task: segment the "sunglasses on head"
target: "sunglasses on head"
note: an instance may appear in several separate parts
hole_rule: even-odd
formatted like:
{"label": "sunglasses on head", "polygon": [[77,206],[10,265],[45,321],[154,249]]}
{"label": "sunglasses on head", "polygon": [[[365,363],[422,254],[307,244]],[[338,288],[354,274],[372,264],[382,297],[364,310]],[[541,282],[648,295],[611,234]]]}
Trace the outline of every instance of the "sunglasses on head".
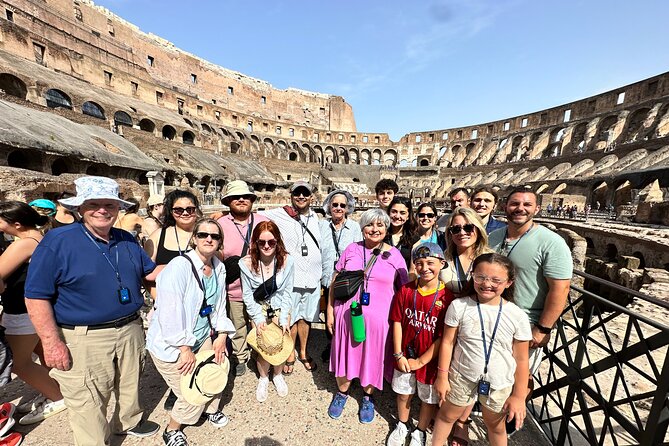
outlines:
{"label": "sunglasses on head", "polygon": [[476,227],[474,226],[476,225],[469,223],[471,224],[449,226],[448,230],[452,235],[456,235],[462,233],[460,232],[464,230],[465,233],[469,234],[474,232]]}
{"label": "sunglasses on head", "polygon": [[202,240],[206,239],[210,237],[215,241],[220,241],[222,237],[220,234],[204,232],[197,232],[194,234],[196,238]]}
{"label": "sunglasses on head", "polygon": [[331,207],[334,208],[339,208],[346,209],[347,205],[346,203],[331,203]]}
{"label": "sunglasses on head", "polygon": [[270,247],[270,248],[274,248],[276,246],[277,242],[275,239],[266,240],[258,239],[256,242],[259,247],[262,247],[266,245]]}
{"label": "sunglasses on head", "polygon": [[192,206],[191,206],[185,208],[181,207],[175,207],[171,210],[175,215],[180,216],[184,214],[193,215],[196,211],[196,207]]}
{"label": "sunglasses on head", "polygon": [[433,213],[419,213],[417,214],[418,218],[426,218],[431,219],[435,217],[435,214]]}

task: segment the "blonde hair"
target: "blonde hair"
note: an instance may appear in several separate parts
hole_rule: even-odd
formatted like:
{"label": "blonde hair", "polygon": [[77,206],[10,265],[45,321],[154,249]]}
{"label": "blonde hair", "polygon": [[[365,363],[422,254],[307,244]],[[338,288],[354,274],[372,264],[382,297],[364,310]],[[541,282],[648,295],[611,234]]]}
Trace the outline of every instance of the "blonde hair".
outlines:
{"label": "blonde hair", "polygon": [[480,217],[473,209],[464,207],[459,207],[453,210],[447,222],[446,230],[447,244],[447,248],[445,255],[447,261],[453,261],[456,256],[457,258],[457,249],[452,240],[452,236],[449,230],[456,216],[462,216],[467,222],[472,224],[476,227],[477,235],[477,239],[475,243],[475,248],[474,257],[478,257],[482,254],[493,252],[488,246],[488,236],[484,226]]}

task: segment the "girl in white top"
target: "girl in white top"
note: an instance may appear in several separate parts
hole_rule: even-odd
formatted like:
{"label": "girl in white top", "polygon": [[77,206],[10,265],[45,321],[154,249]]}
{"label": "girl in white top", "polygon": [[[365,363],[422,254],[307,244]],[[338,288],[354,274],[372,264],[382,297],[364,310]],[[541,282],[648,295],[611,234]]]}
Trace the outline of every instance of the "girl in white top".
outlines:
{"label": "girl in white top", "polygon": [[443,445],[454,423],[477,398],[483,409],[483,419],[488,431],[488,438],[492,446],[507,446],[506,422],[514,419],[517,430],[521,427],[525,416],[525,400],[529,373],[528,362],[529,341],[533,338],[528,316],[512,302],[514,273],[513,265],[507,257],[494,253],[480,255],[474,260],[471,286],[476,294],[456,299],[449,307],[445,317],[446,325],[440,349],[437,379],[434,386],[439,396],[441,406],[436,419],[432,439],[432,445]]}
{"label": "girl in white top", "polygon": [[[290,333],[291,311],[294,305],[293,296],[294,261],[287,252],[282,240],[278,226],[273,221],[263,221],[256,226],[252,234],[249,254],[239,261],[242,285],[242,297],[248,313],[258,331],[262,331],[266,326],[272,320],[283,328],[284,332]],[[268,392],[270,363],[258,354],[257,359],[257,366],[260,377],[256,391],[257,401],[262,402],[266,400]],[[288,389],[282,374],[283,363],[273,367],[273,382],[280,397],[285,397],[288,393]]]}

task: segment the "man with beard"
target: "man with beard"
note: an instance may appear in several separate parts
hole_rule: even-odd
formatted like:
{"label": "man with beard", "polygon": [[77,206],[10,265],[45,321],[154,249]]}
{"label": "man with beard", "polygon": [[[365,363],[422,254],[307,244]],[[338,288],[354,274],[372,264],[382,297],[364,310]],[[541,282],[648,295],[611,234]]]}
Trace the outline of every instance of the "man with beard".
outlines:
{"label": "man with beard", "polygon": [[[331,237],[321,237],[318,218],[310,208],[314,187],[306,181],[297,181],[290,187],[291,199],[291,206],[269,210],[263,214],[276,223],[280,230],[286,249],[295,261],[295,269],[293,289],[293,307],[290,318],[292,339],[299,338],[299,359],[308,371],[316,370],[316,364],[307,353],[307,344],[311,323],[319,321],[320,287],[329,285],[334,265],[334,247],[329,246],[333,243]],[[292,352],[284,367],[284,374],[289,375],[293,372],[296,353]]]}
{"label": "man with beard", "polygon": [[494,190],[488,187],[482,187],[475,190],[470,199],[470,206],[480,217],[486,230],[487,234],[491,234],[494,230],[502,228],[506,226],[503,222],[496,220],[492,215],[496,204],[498,200],[498,195]]}
{"label": "man with beard", "polygon": [[229,207],[230,213],[217,219],[223,230],[224,242],[222,252],[226,269],[227,313],[235,328],[236,332],[231,338],[233,353],[237,361],[235,369],[235,376],[242,376],[246,371],[246,364],[249,358],[249,352],[246,340],[249,319],[246,313],[242,299],[239,259],[247,254],[250,248],[250,241],[253,230],[260,222],[269,220],[264,216],[252,212],[253,204],[258,197],[245,181],[235,180],[227,184],[220,202]]}
{"label": "man with beard", "polygon": [[529,360],[530,378],[528,385],[528,398],[533,388],[532,375],[538,371],[542,358],[542,350],[549,342],[552,330],[560,316],[566,304],[573,268],[571,252],[563,239],[556,233],[534,222],[533,218],[540,210],[535,192],[527,189],[515,189],[508,195],[505,211],[508,223],[507,228],[499,229],[489,235],[489,246],[500,254],[505,255],[512,261],[516,269],[514,302],[527,313],[533,326]]}

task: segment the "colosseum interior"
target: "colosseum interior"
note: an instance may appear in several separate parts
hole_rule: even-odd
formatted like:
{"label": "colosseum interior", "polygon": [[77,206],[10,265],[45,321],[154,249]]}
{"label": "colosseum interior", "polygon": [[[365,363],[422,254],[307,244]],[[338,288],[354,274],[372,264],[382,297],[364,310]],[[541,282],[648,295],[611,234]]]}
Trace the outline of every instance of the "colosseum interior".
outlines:
{"label": "colosseum interior", "polygon": [[190,187],[200,193],[204,203],[216,207],[223,184],[234,179],[245,179],[260,193],[260,207],[286,202],[288,184],[297,179],[306,179],[318,185],[321,196],[336,187],[353,191],[362,205],[374,203],[373,186],[381,178],[395,178],[404,194],[443,205],[452,188],[490,185],[503,194],[514,186],[530,185],[540,193],[541,205],[590,205],[601,210],[613,207],[619,222],[549,219],[576,251],[582,250],[582,266],[599,275],[656,295],[669,293],[669,246],[666,226],[669,222],[669,72],[584,99],[540,111],[464,127],[414,131],[393,142],[385,132],[358,132],[352,107],[342,97],[294,89],[278,90],[267,82],[217,66],[180,49],[156,35],[149,34],[88,0],[1,0],[0,13],[0,199],[50,198],[72,186],[72,178],[88,173],[119,178],[125,193],[146,200],[150,187]]}

